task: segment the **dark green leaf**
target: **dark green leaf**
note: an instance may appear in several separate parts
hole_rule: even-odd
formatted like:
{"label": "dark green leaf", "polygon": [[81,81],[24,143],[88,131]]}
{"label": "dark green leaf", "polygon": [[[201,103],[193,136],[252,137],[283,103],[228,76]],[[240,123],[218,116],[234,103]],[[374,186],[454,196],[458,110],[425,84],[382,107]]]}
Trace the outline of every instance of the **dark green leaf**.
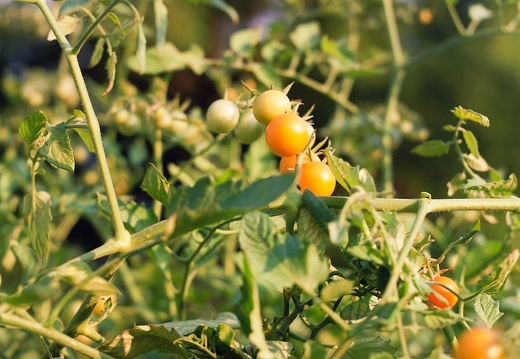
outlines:
{"label": "dark green leaf", "polygon": [[119,359],[132,359],[144,354],[156,351],[164,353],[171,353],[176,358],[184,359],[193,358],[193,355],[179,344],[175,344],[177,340],[182,336],[174,330],[163,325],[157,325],[151,324],[149,325],[140,325],[124,331],[116,336],[112,339],[105,342],[98,348],[101,352],[112,356]]}
{"label": "dark green leaf", "polygon": [[363,359],[369,359],[374,357],[377,355],[387,354],[387,358],[397,358],[397,349],[390,342],[378,337],[374,338],[363,338],[356,340],[352,346],[346,351],[352,358]]}
{"label": "dark green leaf", "polygon": [[46,116],[42,111],[38,110],[33,112],[23,119],[21,124],[19,128],[19,133],[22,139],[31,147],[39,140],[46,135],[48,123],[48,120]]}
{"label": "dark green leaf", "polygon": [[48,192],[40,191],[33,194],[27,194],[24,198],[23,212],[27,223],[32,245],[39,258],[42,265],[46,265],[49,252],[49,238],[50,224],[52,220],[51,209],[51,198]]}
{"label": "dark green leaf", "polygon": [[444,155],[448,153],[450,148],[450,144],[446,142],[439,140],[430,140],[432,141],[427,141],[415,147],[410,151],[413,153],[425,157],[433,157],[440,156]]}
{"label": "dark green leaf", "polygon": [[476,122],[485,127],[489,127],[490,123],[489,119],[485,116],[481,114],[471,110],[462,108],[460,105],[453,110],[452,111],[456,117],[462,120],[470,120]]}
{"label": "dark green leaf", "polygon": [[327,227],[329,223],[337,219],[334,211],[326,206],[322,201],[309,190],[305,190],[302,197],[303,201],[303,205],[308,209],[311,215],[314,219],[322,231],[328,234],[328,229]]}
{"label": "dark green leaf", "polygon": [[504,313],[500,312],[499,307],[499,302],[494,300],[489,294],[484,293],[479,295],[476,299],[475,304],[475,310],[481,320],[485,323],[488,328],[491,328],[494,324]]}
{"label": "dark green leaf", "polygon": [[60,123],[54,126],[48,126],[50,134],[44,146],[40,150],[40,154],[52,165],[70,172],[74,172],[75,166],[74,153],[70,141],[70,139],[66,131],[66,127],[65,123]]}
{"label": "dark green leaf", "polygon": [[147,169],[142,183],[140,187],[154,199],[166,205],[168,202],[168,196],[170,185],[166,178],[162,175],[154,164],[150,163]]}
{"label": "dark green leaf", "polygon": [[285,287],[290,287],[295,284],[307,292],[313,292],[319,284],[327,278],[329,269],[326,259],[321,257],[316,247],[310,244],[306,245],[297,236],[287,236],[277,233],[276,228],[270,217],[262,212],[249,212],[243,217],[239,238],[239,242],[246,258],[250,264],[253,273],[256,278],[279,291]]}
{"label": "dark green leaf", "polygon": [[466,144],[471,153],[472,154],[477,158],[481,157],[480,156],[480,155],[478,147],[478,142],[476,138],[472,132],[468,130],[464,130],[466,131],[463,131],[463,137]]}

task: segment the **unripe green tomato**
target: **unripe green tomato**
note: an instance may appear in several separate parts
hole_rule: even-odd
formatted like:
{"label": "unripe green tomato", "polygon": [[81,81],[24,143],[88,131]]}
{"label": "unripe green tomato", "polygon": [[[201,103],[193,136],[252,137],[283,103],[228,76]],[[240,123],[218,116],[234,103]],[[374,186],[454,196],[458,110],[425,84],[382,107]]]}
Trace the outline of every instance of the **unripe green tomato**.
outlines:
{"label": "unripe green tomato", "polygon": [[172,120],[172,116],[168,110],[164,107],[159,107],[153,112],[153,116],[152,117],[157,128],[164,130],[164,129],[168,129],[171,125]]}
{"label": "unripe green tomato", "polygon": [[254,115],[258,122],[266,126],[276,117],[282,114],[289,113],[291,112],[291,102],[287,95],[283,92],[278,90],[267,90],[258,95],[254,100],[252,107]]}
{"label": "unripe green tomato", "polygon": [[206,116],[206,121],[208,129],[213,132],[218,133],[227,133],[235,128],[239,120],[239,110],[235,103],[229,100],[225,99],[219,99],[211,104],[208,109]]}
{"label": "unripe green tomato", "polygon": [[238,142],[245,144],[250,144],[257,140],[263,134],[264,128],[256,119],[252,111],[248,110],[242,114],[237,125],[233,131],[233,133]]}
{"label": "unripe green tomato", "polygon": [[126,136],[132,136],[136,134],[140,131],[141,131],[141,122],[139,118],[136,114],[129,112],[128,118],[127,118],[126,122],[119,124],[118,127],[120,133]]}

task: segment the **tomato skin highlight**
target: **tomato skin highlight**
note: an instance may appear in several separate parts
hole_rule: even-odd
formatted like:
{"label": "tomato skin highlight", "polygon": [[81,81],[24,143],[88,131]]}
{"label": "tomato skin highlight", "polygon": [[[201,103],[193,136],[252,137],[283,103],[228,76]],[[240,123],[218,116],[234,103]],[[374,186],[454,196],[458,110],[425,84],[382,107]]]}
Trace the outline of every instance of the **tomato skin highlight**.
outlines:
{"label": "tomato skin highlight", "polygon": [[298,184],[302,193],[306,189],[310,190],[315,196],[330,196],[334,191],[336,184],[336,180],[330,168],[327,164],[320,162],[309,162],[302,165]]}
{"label": "tomato skin highlight", "polygon": [[[430,288],[435,292],[430,294],[427,297],[429,304],[433,305],[433,308],[444,309],[448,309],[453,307],[457,303],[458,299],[456,295],[451,292],[447,289],[440,285],[434,284],[430,284]],[[458,294],[459,290],[457,285],[451,278],[443,276],[438,276],[433,279],[433,282],[439,283],[443,284]],[[440,299],[443,298],[444,300]]]}
{"label": "tomato skin highlight", "polygon": [[291,102],[287,95],[281,91],[277,90],[267,90],[258,95],[254,100],[252,107],[253,113],[257,121],[266,126],[277,116],[282,114],[291,112]]}
{"label": "tomato skin highlight", "polygon": [[464,332],[458,339],[458,345],[454,352],[454,359],[506,359],[505,350],[500,342],[500,338],[498,333],[492,330],[486,328],[480,327],[469,331]]}
{"label": "tomato skin highlight", "polygon": [[295,114],[290,113],[279,115],[273,119],[266,128],[265,137],[267,145],[273,153],[281,157],[287,157],[296,155],[303,151],[309,142],[309,138],[308,123],[299,116]]}

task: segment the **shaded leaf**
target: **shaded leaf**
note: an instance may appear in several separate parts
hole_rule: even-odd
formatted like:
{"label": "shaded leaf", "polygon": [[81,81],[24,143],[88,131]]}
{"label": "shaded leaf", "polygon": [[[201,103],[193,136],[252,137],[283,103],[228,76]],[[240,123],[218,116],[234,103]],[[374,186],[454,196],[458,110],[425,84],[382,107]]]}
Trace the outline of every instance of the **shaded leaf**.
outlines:
{"label": "shaded leaf", "polygon": [[102,95],[103,96],[107,95],[112,89],[114,85],[115,81],[116,74],[117,56],[116,52],[111,52],[107,61],[105,65],[107,72],[107,77],[108,83],[106,88]]}
{"label": "shaded leaf", "polygon": [[[131,233],[135,233],[152,225],[157,223],[157,219],[153,211],[144,204],[135,202],[135,201],[127,199],[118,199],[118,203],[122,219],[126,229]],[[98,206],[100,210],[108,216],[111,217],[111,213],[106,196],[103,194],[98,193]]]}
{"label": "shaded leaf", "polygon": [[327,162],[335,176],[338,183],[350,193],[351,193],[353,188],[358,186],[364,189],[367,193],[372,193],[376,192],[375,182],[367,170],[358,166],[352,166],[347,162],[340,158],[333,155],[331,151],[327,150],[324,152],[327,159]]}
{"label": "shaded leaf", "polygon": [[419,155],[425,157],[433,157],[440,156],[444,155],[448,153],[450,148],[450,144],[446,142],[439,140],[430,140],[432,141],[427,141],[415,147],[411,151],[411,153]]}
{"label": "shaded leaf", "polygon": [[[143,28],[143,19],[136,22],[137,32],[136,56],[139,67],[138,73],[143,74],[146,66],[146,39]],[[159,50],[162,49],[163,42],[159,48]]]}
{"label": "shaded leaf", "polygon": [[479,285],[484,286],[484,292],[493,295],[500,293],[506,281],[510,274],[513,270],[515,265],[517,262],[520,255],[520,250],[514,249],[499,265],[495,267],[492,273],[486,278],[479,281]]}
{"label": "shaded leaf", "polygon": [[104,37],[100,37],[97,41],[91,56],[88,67],[91,68],[96,67],[94,66],[98,65],[101,60],[103,55],[105,42],[105,38]]}
{"label": "shaded leaf", "polygon": [[140,187],[154,199],[166,205],[168,202],[168,196],[170,184],[166,178],[162,175],[154,164],[150,163],[147,169],[142,183]]}
{"label": "shaded leaf", "polygon": [[463,317],[451,310],[446,309],[444,310],[434,310],[424,313],[424,319],[426,324],[428,328],[433,330],[440,329],[444,327],[453,325],[463,320]]}
{"label": "shaded leaf", "polygon": [[70,139],[66,131],[66,127],[65,123],[60,123],[54,126],[48,126],[50,135],[47,139],[45,145],[40,149],[40,153],[51,165],[74,173],[75,166],[75,162],[73,150],[70,141]]}
{"label": "shaded leaf", "polygon": [[213,7],[222,11],[227,14],[234,24],[238,23],[239,19],[239,15],[237,11],[231,6],[226,3],[225,1],[221,0],[183,0],[185,1],[194,4],[198,5],[201,4]]}
{"label": "shaded leaf", "polygon": [[[363,338],[356,340],[352,346],[346,352],[353,358],[365,359],[375,358],[378,354],[377,358],[398,358],[397,353],[398,349],[391,345],[390,340],[387,341],[379,337],[374,338]],[[386,356],[380,356],[386,354]]]}
{"label": "shaded leaf", "polygon": [[21,306],[25,306],[44,301],[52,297],[58,293],[60,288],[58,279],[47,276],[42,276],[35,281],[22,288],[15,294],[3,297],[0,296],[0,302],[5,302],[14,305]]}
{"label": "shaded leaf", "polygon": [[79,262],[54,270],[51,274],[63,279],[82,290],[91,294],[101,296],[103,295],[120,294],[119,290],[111,283],[97,275],[93,275],[90,267],[85,262]]}
{"label": "shaded leaf", "polygon": [[83,7],[85,7],[89,8],[90,3],[94,2],[92,1],[94,0],[65,0],[61,6],[60,9],[60,15],[64,15],[65,14],[75,12],[79,10]]}
{"label": "shaded leaf", "polygon": [[166,37],[169,23],[168,18],[168,9],[162,0],[154,0],[154,13],[155,21],[156,41],[156,45],[160,51],[166,42]]}
{"label": "shaded leaf", "polygon": [[49,238],[50,224],[52,220],[51,209],[51,199],[50,194],[44,191],[40,191],[32,194],[27,194],[24,198],[23,210],[25,219],[28,226],[29,234],[33,248],[37,254],[42,265],[46,264],[48,260],[50,239]]}
{"label": "shaded leaf", "polygon": [[33,112],[24,118],[19,128],[19,134],[24,141],[31,147],[34,145],[37,140],[46,135],[48,123],[48,120],[45,114],[42,111],[38,110]]}
{"label": "shaded leaf", "polygon": [[26,282],[32,278],[38,273],[39,267],[39,262],[37,254],[29,247],[25,245],[20,244],[17,242],[13,241],[10,246],[11,249],[18,262],[18,264],[23,272],[20,280],[21,284]]}
{"label": "shaded leaf", "polygon": [[508,179],[499,181],[487,182],[487,183],[477,179],[473,180],[468,180],[466,185],[462,188],[466,191],[469,190],[481,190],[485,191],[492,197],[508,197],[512,195],[514,190],[516,190],[518,183],[516,175],[513,173],[509,175]]}
{"label": "shaded leaf", "polygon": [[203,319],[185,320],[187,321],[168,322],[161,324],[169,330],[173,330],[177,333],[182,336],[186,336],[194,332],[199,326],[203,326],[208,327],[215,329],[222,325],[225,325],[229,328],[236,329],[240,328],[241,324],[237,317],[234,313],[228,312],[224,312],[218,314],[215,319],[207,320]]}

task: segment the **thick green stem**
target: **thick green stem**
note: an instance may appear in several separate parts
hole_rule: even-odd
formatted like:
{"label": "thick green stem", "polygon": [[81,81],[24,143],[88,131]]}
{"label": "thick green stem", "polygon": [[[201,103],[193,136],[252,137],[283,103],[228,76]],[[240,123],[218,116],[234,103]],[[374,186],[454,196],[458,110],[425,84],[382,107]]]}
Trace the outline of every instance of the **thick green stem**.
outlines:
{"label": "thick green stem", "polygon": [[125,229],[121,216],[113,183],[110,173],[107,159],[102,141],[100,126],[83,77],[77,56],[74,52],[70,44],[64,34],[61,30],[55,18],[47,4],[44,0],[38,0],[35,3],[41,11],[56,37],[59,44],[63,51],[73,77],[81,100],[93,141],[98,160],[101,175],[112,216],[112,220],[114,228],[116,240],[125,243],[129,243],[130,236],[129,232]]}

